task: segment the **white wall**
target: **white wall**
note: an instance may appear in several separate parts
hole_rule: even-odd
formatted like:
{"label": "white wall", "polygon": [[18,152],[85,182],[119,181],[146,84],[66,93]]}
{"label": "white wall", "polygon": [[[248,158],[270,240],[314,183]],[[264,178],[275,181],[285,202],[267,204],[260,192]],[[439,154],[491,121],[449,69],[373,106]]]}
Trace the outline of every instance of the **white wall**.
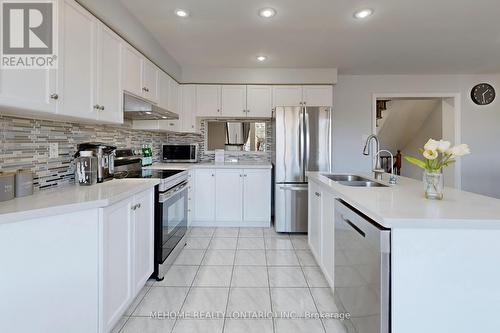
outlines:
{"label": "white wall", "polygon": [[188,67],[183,67],[183,83],[235,83],[258,84],[316,84],[320,83],[327,84],[333,84],[337,82],[337,68],[210,68]]}
{"label": "white wall", "polygon": [[[443,115],[441,104],[440,102],[430,113],[422,125],[418,130],[415,136],[402,148],[401,152],[403,156],[409,155],[419,157],[418,149],[423,147],[429,138],[437,140],[442,139]],[[413,178],[418,180],[422,180],[422,169],[410,163],[403,159],[402,164],[401,176]]]}
{"label": "white wall", "polygon": [[500,91],[500,73],[490,75],[339,75],[337,84],[334,88],[334,169],[338,172],[363,171],[367,173],[371,169],[370,158],[362,155],[362,137],[373,132],[372,125],[372,98],[374,93],[460,93],[461,109],[461,141],[470,145],[472,151],[472,155],[464,157],[462,164],[462,189],[500,198],[500,148],[498,144],[500,132],[500,96],[490,106],[477,106],[470,99],[470,90],[476,84],[482,82],[489,82]]}
{"label": "white wall", "polygon": [[123,5],[119,0],[76,0],[83,6],[89,10],[100,19],[116,31],[131,44],[142,52],[166,72],[179,81],[182,79],[182,71],[181,67],[177,62],[159,43],[151,34]]}

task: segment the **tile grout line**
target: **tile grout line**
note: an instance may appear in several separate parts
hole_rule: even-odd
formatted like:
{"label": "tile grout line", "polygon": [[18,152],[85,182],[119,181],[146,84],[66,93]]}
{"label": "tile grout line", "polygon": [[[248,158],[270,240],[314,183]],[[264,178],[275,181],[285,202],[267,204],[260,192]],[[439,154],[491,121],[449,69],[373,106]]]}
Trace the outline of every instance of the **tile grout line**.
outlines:
{"label": "tile grout line", "polygon": [[234,274],[235,263],[239,240],[239,236],[240,228],[238,228],[238,232],[237,236],[236,247],[234,253],[232,269],[231,273],[231,277],[230,279],[228,292],[226,304],[223,321],[222,329],[222,333],[224,333],[226,324],[228,308],[230,296],[231,294],[232,282]]}
{"label": "tile grout line", "polygon": [[[179,313],[181,312],[192,289],[197,276],[200,269],[202,265],[201,265],[205,257],[213,238],[214,238],[215,231],[215,229],[210,238],[210,241],[206,249],[204,249],[203,255],[199,264],[195,275],[190,285],[182,303],[179,309]],[[177,324],[179,320],[177,315],[170,331],[172,333],[176,327]]]}
{"label": "tile grout line", "polygon": [[269,298],[270,302],[272,318],[271,320],[272,322],[273,333],[276,333],[275,318],[273,311],[274,311],[273,303],[272,299],[272,295],[270,279],[269,268],[267,254],[268,250],[266,245],[265,236],[264,238],[264,251],[266,264],[266,268],[268,283]]}
{"label": "tile grout line", "polygon": [[[299,260],[300,267],[306,283],[307,284],[307,288],[308,290],[314,305],[317,311],[317,312],[320,316],[320,318],[319,319],[323,328],[323,331],[326,333],[326,328],[321,317],[321,314],[319,309],[317,305],[313,295],[311,289],[309,282],[306,275],[304,271],[304,268],[300,262]],[[297,254],[296,255],[298,258]]]}

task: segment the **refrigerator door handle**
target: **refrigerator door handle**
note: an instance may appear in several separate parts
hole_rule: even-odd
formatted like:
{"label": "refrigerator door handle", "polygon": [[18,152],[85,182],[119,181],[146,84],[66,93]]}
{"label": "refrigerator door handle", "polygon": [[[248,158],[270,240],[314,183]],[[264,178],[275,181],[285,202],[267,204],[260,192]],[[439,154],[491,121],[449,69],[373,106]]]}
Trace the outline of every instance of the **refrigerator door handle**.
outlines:
{"label": "refrigerator door handle", "polygon": [[301,176],[301,181],[305,181],[305,144],[304,123],[304,108],[301,108],[301,110],[299,114],[299,154],[301,161],[300,160]]}
{"label": "refrigerator door handle", "polygon": [[304,180],[308,179],[306,174],[309,169],[310,149],[310,135],[309,118],[307,110],[307,107],[304,107],[304,126],[305,146],[304,167]]}

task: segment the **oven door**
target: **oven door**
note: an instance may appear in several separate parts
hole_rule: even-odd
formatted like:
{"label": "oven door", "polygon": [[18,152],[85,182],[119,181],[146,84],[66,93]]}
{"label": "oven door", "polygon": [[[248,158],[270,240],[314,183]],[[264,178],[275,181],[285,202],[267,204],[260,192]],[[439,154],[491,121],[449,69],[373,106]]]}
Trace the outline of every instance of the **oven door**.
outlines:
{"label": "oven door", "polygon": [[164,192],[159,194],[158,202],[160,207],[161,231],[161,262],[162,264],[186,233],[187,229],[188,189],[186,181]]}

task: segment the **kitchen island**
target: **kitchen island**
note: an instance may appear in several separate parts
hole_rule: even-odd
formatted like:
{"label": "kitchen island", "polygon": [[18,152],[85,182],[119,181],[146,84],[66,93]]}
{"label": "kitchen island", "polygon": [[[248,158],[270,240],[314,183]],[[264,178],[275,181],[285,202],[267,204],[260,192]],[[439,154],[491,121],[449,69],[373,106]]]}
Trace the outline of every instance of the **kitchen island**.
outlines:
{"label": "kitchen island", "polygon": [[154,256],[154,188],[159,182],[155,179],[122,179],[89,186],[70,185],[50,190],[40,191],[31,196],[0,203],[0,332],[29,332],[78,333],[109,332],[121,317],[153,272]]}
{"label": "kitchen island", "polygon": [[[374,251],[360,251],[364,247],[352,235],[358,235],[360,239],[368,238],[369,231],[351,228],[350,236],[337,244],[339,237],[336,227],[343,218],[349,228],[350,219],[335,211],[339,202],[346,205],[357,215],[368,221],[376,229],[390,234],[389,246],[387,250],[390,298],[385,304],[378,304],[382,308],[387,307],[390,314],[389,324],[392,333],[497,331],[500,326],[500,319],[496,313],[500,306],[500,200],[450,188],[445,189],[444,200],[436,201],[424,199],[422,182],[399,176],[398,184],[368,188],[343,185],[326,177],[322,173],[310,172],[309,177],[309,243],[312,251],[332,288],[335,288],[336,297],[342,296],[354,313],[351,322],[359,333],[374,332],[373,328],[379,320],[377,311],[372,313],[366,297],[356,297],[356,291],[371,287],[370,283],[380,284],[379,274],[384,268],[369,270],[365,264],[374,255]],[[360,254],[365,257],[354,257],[353,253]],[[352,293],[343,293],[351,288]],[[374,299],[378,297],[376,289]],[[374,280],[373,273],[378,276]]]}

